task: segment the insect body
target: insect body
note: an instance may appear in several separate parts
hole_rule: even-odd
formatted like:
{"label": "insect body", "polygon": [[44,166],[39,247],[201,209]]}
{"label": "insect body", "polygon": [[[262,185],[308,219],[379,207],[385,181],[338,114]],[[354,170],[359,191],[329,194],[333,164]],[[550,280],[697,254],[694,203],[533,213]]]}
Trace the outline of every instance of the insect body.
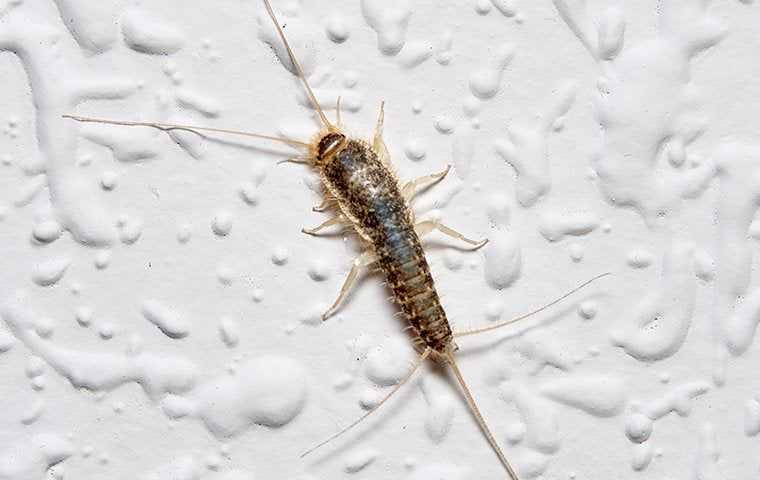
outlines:
{"label": "insect body", "polygon": [[409,203],[419,189],[435,184],[445,177],[448,170],[401,184],[393,171],[382,136],[384,114],[382,104],[374,136],[370,142],[346,136],[341,129],[339,99],[337,126],[330,123],[321,108],[301,69],[267,0],[263,0],[268,13],[274,23],[311,103],[322,123],[322,130],[309,142],[238,131],[171,124],[106,120],[66,115],[77,121],[158,128],[165,131],[186,130],[202,135],[201,131],[243,135],[287,144],[304,150],[303,155],[290,161],[310,165],[319,175],[325,192],[325,202],[314,210],[323,211],[334,205],[335,216],[313,229],[304,229],[305,233],[316,235],[324,228],[339,224],[349,227],[358,234],[366,249],[355,261],[335,301],[322,317],[326,319],[335,311],[350,289],[362,268],[375,265],[383,272],[395,300],[413,331],[419,355],[412,369],[376,407],[342,430],[308,451],[304,455],[327,443],[357,425],[381,406],[409,380],[423,362],[428,358],[451,367],[474,416],[511,480],[519,480],[483,418],[455,361],[454,352],[458,349],[453,338],[500,328],[548,308],[605,274],[595,277],[555,300],[521,317],[458,333],[452,331],[438,296],[419,237],[436,229],[477,249],[486,243],[472,240],[435,220],[417,222]]}
{"label": "insect body", "polygon": [[421,243],[419,236],[435,229],[478,248],[488,242],[471,240],[437,221],[427,220],[415,224],[415,216],[408,203],[419,187],[438,182],[446,176],[448,168],[441,173],[425,176],[401,186],[390,166],[387,151],[382,139],[383,112],[382,106],[372,145],[362,140],[349,138],[333,127],[328,127],[327,132],[318,136],[310,156],[306,159],[319,173],[328,199],[337,205],[338,215],[306,233],[314,234],[327,226],[342,222],[350,225],[368,247],[355,261],[337,299],[323,316],[324,320],[335,310],[355,280],[360,267],[376,264],[385,276],[395,300],[415,334],[415,342],[421,354],[412,371],[372,410],[355,422],[307,452],[307,454],[351,428],[377,409],[401,387],[427,358],[451,365],[471,408],[488,439],[512,479],[517,480],[517,476],[496,442],[482,417],[456,364],[453,354],[457,349],[453,333],[439,299]]}
{"label": "insect body", "polygon": [[[348,219],[355,230],[371,248],[363,255],[362,263],[375,262],[382,271],[391,289],[395,300],[416,334],[419,344],[431,348],[433,354],[443,355],[452,346],[452,334],[440,303],[414,223],[414,216],[391,170],[384,164],[376,151],[363,141],[345,138],[327,158],[319,159],[320,177],[330,196],[336,199],[342,217]],[[416,228],[423,228],[434,223],[422,222]],[[414,193],[412,184],[407,189],[407,197]],[[445,172],[437,177],[442,178]]]}

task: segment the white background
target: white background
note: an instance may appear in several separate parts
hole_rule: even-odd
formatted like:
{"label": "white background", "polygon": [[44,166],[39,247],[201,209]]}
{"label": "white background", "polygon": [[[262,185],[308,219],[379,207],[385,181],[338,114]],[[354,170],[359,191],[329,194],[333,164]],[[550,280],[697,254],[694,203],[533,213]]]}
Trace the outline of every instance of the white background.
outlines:
{"label": "white background", "polygon": [[[123,120],[169,120],[308,139],[318,127],[295,78],[270,46],[274,34],[259,2],[19,0],[0,3],[0,125],[0,243],[4,255],[0,275],[0,479],[79,479],[502,478],[506,477],[446,371],[429,365],[368,422],[302,460],[298,455],[360,415],[406,373],[414,352],[377,273],[364,275],[337,315],[323,324],[317,316],[334,299],[358,247],[350,235],[315,239],[299,232],[327,218],[310,210],[320,201],[317,179],[301,165],[276,165],[293,152],[286,147],[233,136],[204,141],[188,133],[175,138],[147,129],[76,124],[59,116],[72,113]],[[474,254],[435,234],[426,239],[429,261],[452,326],[457,331],[530,311],[603,271],[614,273],[542,314],[502,330],[460,340],[459,362],[487,421],[523,479],[756,479],[760,407],[754,327],[760,317],[751,266],[760,226],[752,224],[760,187],[758,4],[733,0],[591,1],[302,1],[276,1],[275,9],[331,119],[337,95],[343,96],[345,131],[368,139],[381,101],[386,101],[385,138],[400,178],[407,179],[455,166],[449,178],[414,202],[419,219],[436,216],[467,235],[492,241]]]}

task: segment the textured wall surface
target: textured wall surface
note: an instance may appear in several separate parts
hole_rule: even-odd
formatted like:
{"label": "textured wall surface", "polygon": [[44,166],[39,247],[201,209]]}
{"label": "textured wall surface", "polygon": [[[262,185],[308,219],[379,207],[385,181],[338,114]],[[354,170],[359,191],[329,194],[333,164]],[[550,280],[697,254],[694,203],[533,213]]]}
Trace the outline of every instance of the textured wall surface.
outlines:
{"label": "textured wall surface", "polygon": [[[248,138],[79,123],[61,117],[65,113],[124,120],[152,120],[231,128],[307,140],[319,126],[259,0],[0,0],[0,249],[0,480],[85,479],[259,480],[382,479],[453,480],[506,478],[447,370],[430,364],[360,427],[303,459],[299,455],[370,409],[410,370],[415,352],[378,273],[365,272],[337,315],[323,323],[318,316],[333,301],[360,245],[350,234],[313,238],[299,232],[327,218],[310,210],[320,201],[320,181],[302,165],[277,164],[294,153],[289,147]],[[413,202],[419,218],[439,218],[471,237],[491,239],[482,250],[470,253],[439,233],[425,238],[427,256],[454,330],[483,325],[531,311],[603,271],[613,273],[542,313],[503,329],[460,339],[459,363],[494,434],[524,479],[748,480],[760,476],[760,348],[754,338],[760,310],[755,254],[760,240],[760,132],[760,6],[751,0],[339,0],[273,0],[284,29],[330,119],[341,96],[346,131],[369,138],[382,100],[386,102],[385,138],[400,178],[407,179],[454,167],[448,178]]]}

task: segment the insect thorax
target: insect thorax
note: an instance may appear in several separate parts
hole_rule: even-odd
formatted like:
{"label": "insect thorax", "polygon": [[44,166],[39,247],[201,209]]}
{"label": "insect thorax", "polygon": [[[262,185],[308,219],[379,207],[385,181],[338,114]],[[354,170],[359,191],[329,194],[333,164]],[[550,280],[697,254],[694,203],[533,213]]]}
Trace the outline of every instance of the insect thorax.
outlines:
{"label": "insect thorax", "polygon": [[377,259],[377,264],[383,272],[396,301],[424,347],[428,347],[435,352],[434,358],[443,359],[453,347],[451,331],[436,291],[422,247],[415,231],[410,211],[393,174],[382,162],[375,151],[364,140],[346,139],[336,151],[320,166],[323,182],[363,238],[371,243]]}
{"label": "insect thorax", "polygon": [[360,223],[362,227],[375,230],[388,211],[405,212],[405,205],[391,172],[387,170],[369,145],[365,141],[354,139],[345,139],[320,165],[323,181],[342,206],[343,210]]}

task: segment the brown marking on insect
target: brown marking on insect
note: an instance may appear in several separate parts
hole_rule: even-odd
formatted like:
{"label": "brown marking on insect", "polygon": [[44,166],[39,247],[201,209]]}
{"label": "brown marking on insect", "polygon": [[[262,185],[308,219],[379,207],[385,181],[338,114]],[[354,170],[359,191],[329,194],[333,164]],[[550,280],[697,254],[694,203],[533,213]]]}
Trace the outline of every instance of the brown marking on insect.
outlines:
{"label": "brown marking on insect", "polygon": [[341,131],[340,102],[338,98],[338,126],[330,123],[320,106],[277,20],[268,0],[262,0],[273,22],[322,125],[320,131],[308,142],[232,130],[162,123],[118,121],[67,115],[72,120],[128,126],[145,126],[166,131],[183,130],[202,135],[202,131],[241,135],[283,143],[303,150],[303,155],[285,161],[307,164],[318,173],[324,188],[323,202],[312,210],[319,211],[335,210],[336,215],[315,228],[302,230],[312,236],[333,225],[342,225],[357,233],[364,246],[364,252],[356,258],[335,302],[322,316],[325,321],[338,307],[350,289],[362,268],[372,266],[383,273],[394,300],[413,333],[413,341],[420,354],[410,372],[372,409],[354,422],[303,454],[308,454],[351,429],[378,409],[402,387],[428,358],[450,367],[463,392],[467,404],[495,453],[512,480],[519,480],[483,418],[455,360],[454,353],[458,348],[453,338],[497,329],[539,312],[559,302],[607,273],[595,277],[553,301],[525,315],[480,328],[453,333],[441,303],[419,237],[435,230],[466,243],[474,249],[482,247],[488,240],[474,241],[436,220],[416,221],[409,202],[422,187],[429,187],[444,179],[449,169],[401,184],[391,167],[388,152],[382,137],[384,111],[382,103],[372,142],[350,137]]}

